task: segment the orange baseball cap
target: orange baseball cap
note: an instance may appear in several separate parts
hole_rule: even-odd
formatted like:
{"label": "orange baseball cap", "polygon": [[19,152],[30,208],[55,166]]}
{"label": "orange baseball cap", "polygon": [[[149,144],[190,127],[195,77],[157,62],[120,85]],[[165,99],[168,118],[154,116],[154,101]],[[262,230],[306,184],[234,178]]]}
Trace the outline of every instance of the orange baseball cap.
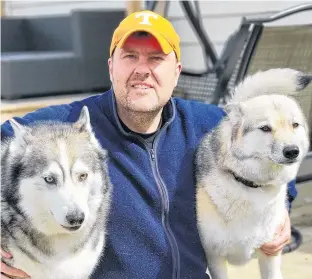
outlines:
{"label": "orange baseball cap", "polygon": [[121,21],[121,22],[114,32],[111,43],[110,50],[110,56],[111,56],[116,47],[121,48],[125,42],[128,37],[133,33],[139,31],[144,31],[149,33],[155,37],[159,43],[164,53],[167,54],[173,50],[177,57],[178,61],[180,61],[180,38],[171,23],[166,19],[160,15],[151,11],[146,10],[144,11],[136,12],[131,14]]}

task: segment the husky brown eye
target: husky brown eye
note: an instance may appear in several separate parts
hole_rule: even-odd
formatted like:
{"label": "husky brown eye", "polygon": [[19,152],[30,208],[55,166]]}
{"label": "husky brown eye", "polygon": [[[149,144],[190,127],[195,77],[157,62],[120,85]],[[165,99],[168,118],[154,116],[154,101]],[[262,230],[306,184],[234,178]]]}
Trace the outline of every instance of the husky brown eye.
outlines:
{"label": "husky brown eye", "polygon": [[295,122],[295,123],[292,124],[293,128],[297,128],[299,125],[299,124]]}
{"label": "husky brown eye", "polygon": [[260,130],[262,130],[264,132],[271,132],[272,130],[270,126],[266,125],[261,127],[260,126]]}
{"label": "husky brown eye", "polygon": [[80,180],[78,181],[83,181],[87,179],[88,175],[87,173],[83,173],[81,174],[80,174],[78,178]]}

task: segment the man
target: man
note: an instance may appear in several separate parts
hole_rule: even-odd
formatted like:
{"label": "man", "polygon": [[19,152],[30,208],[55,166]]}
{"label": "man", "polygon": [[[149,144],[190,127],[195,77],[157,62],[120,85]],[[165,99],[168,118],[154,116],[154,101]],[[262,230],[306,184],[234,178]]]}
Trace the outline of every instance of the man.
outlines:
{"label": "man", "polygon": [[[99,96],[94,96],[71,104],[44,108],[16,120],[24,125],[37,120],[48,120],[75,121],[84,105],[88,106],[93,129],[104,148],[108,150],[110,155],[109,170],[114,189],[106,252],[93,278],[123,279],[148,278],[208,278],[206,271],[206,261],[197,230],[195,208],[195,189],[192,163],[195,150],[202,136],[216,126],[225,114],[219,107],[171,97],[181,71],[179,37],[170,23],[159,15],[146,10],[130,15],[122,21],[115,31],[112,39],[108,64],[112,89]],[[280,250],[290,238],[289,214],[285,214],[285,222],[277,233],[276,240],[261,247],[268,254],[273,254]],[[22,271],[10,268],[2,264],[2,273],[7,275],[26,276]],[[12,130],[9,124],[5,123],[2,127],[2,136],[12,136]],[[3,251],[2,256],[10,256]]]}

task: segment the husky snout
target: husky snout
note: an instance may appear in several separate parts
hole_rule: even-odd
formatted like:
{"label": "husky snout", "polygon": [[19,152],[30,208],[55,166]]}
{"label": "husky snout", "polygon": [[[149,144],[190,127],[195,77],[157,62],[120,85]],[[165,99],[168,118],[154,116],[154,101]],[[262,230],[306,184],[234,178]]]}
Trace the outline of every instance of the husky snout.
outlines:
{"label": "husky snout", "polygon": [[68,187],[68,185],[61,189],[57,190],[59,191],[54,191],[53,195],[50,194],[49,200],[54,200],[50,205],[50,209],[53,216],[57,224],[63,228],[70,231],[74,231],[79,229],[84,226],[85,223],[87,223],[89,212],[88,198],[89,194],[87,189],[82,187],[80,188]]}
{"label": "husky snout", "polygon": [[62,207],[57,210],[51,210],[51,212],[56,222],[62,227],[68,230],[72,231],[77,230],[86,222],[87,218],[87,212],[86,212],[77,205],[72,205],[73,204],[66,206],[66,205]]}
{"label": "husky snout", "polygon": [[299,147],[296,145],[289,145],[285,147],[284,146],[283,153],[284,157],[288,159],[292,160],[296,159],[299,155],[300,151],[299,152]]}
{"label": "husky snout", "polygon": [[285,165],[296,163],[300,160],[302,150],[300,150],[300,147],[295,143],[287,143],[289,144],[282,143],[277,141],[273,144],[271,154],[269,157],[272,161],[278,164]]}
{"label": "husky snout", "polygon": [[69,230],[75,230],[79,229],[82,225],[85,219],[85,213],[79,209],[77,208],[74,209],[69,211],[65,217],[66,225],[61,225],[65,228]]}

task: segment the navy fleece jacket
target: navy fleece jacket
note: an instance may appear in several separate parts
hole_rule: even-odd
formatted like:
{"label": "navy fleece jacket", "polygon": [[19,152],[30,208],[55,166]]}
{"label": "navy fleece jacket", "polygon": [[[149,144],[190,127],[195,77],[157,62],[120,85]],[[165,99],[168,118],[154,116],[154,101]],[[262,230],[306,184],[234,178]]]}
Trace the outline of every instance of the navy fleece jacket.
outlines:
{"label": "navy fleece jacket", "polygon": [[[193,170],[193,158],[195,150],[202,136],[216,126],[223,117],[225,113],[216,106],[176,98],[172,98],[167,106],[169,116],[156,136],[152,149],[141,139],[126,132],[119,123],[113,91],[108,92],[66,105],[48,107],[29,114],[22,118],[15,118],[19,123],[26,124],[38,120],[55,120],[72,122],[77,120],[81,109],[84,105],[88,106],[93,129],[102,146],[110,152],[109,169],[110,177],[114,187],[113,194],[112,209],[108,226],[108,240],[105,255],[102,259],[92,278],[111,279],[151,279],[186,278],[207,279],[205,254],[201,246],[196,224],[194,175]],[[7,121],[1,128],[3,137],[12,136],[12,129]],[[294,183],[290,183],[289,188],[290,199],[295,198],[296,194]]]}

